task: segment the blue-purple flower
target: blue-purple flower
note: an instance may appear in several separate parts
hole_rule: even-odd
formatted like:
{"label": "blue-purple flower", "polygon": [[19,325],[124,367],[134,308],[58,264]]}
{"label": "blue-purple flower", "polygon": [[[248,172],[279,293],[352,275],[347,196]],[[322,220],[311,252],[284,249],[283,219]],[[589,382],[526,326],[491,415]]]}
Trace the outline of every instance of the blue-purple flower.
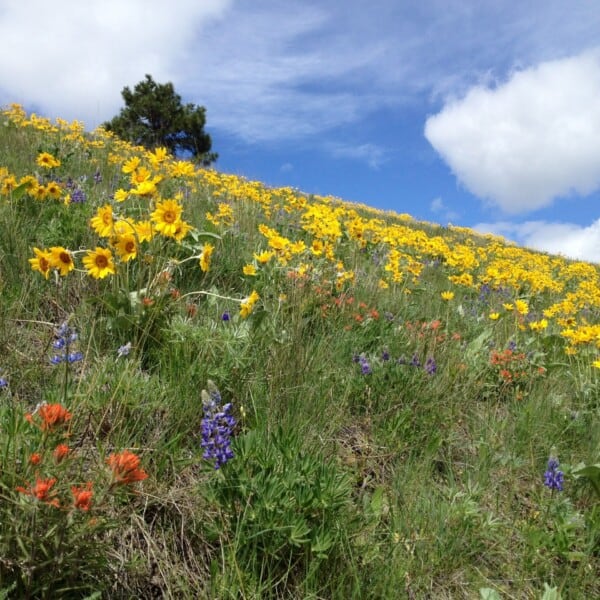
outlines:
{"label": "blue-purple flower", "polygon": [[564,473],[559,468],[559,460],[553,456],[548,460],[547,469],[544,474],[544,485],[552,490],[563,491]]}
{"label": "blue-purple flower", "polygon": [[202,437],[201,446],[204,450],[203,458],[215,461],[214,469],[218,469],[235,456],[231,447],[231,440],[236,421],[232,413],[232,403],[223,404],[220,393],[212,381],[208,381],[208,390],[202,390],[204,416],[201,423],[201,433]]}
{"label": "blue-purple flower", "polygon": [[74,346],[78,339],[78,335],[76,331],[69,326],[67,322],[63,322],[55,332],[55,338],[52,344],[52,348],[57,351],[54,355],[50,357],[50,364],[57,365],[63,362],[74,363],[82,360],[84,357],[83,353],[74,349]]}
{"label": "blue-purple flower", "polygon": [[433,375],[435,374],[437,370],[437,366],[435,361],[433,357],[429,357],[426,361],[425,366],[424,368],[428,375]]}

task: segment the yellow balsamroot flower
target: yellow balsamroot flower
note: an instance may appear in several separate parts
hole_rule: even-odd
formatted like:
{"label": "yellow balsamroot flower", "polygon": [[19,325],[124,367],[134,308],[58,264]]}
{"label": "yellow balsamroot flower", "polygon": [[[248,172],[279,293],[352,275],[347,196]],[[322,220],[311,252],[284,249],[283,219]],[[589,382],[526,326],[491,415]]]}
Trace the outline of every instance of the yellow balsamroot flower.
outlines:
{"label": "yellow balsamroot flower", "polygon": [[600,360],[594,360],[596,361],[592,362],[592,366],[598,369],[600,369]]}
{"label": "yellow balsamroot flower", "polygon": [[125,162],[122,167],[122,172],[125,174],[129,174],[135,172],[138,167],[139,167],[141,160],[139,156],[134,156]]}
{"label": "yellow balsamroot flower", "polygon": [[134,170],[131,174],[130,179],[131,185],[136,186],[146,181],[150,180],[151,174],[150,170],[143,166],[140,166]]}
{"label": "yellow balsamroot flower", "polygon": [[514,310],[514,305],[511,303],[503,303],[503,305],[502,305],[505,310],[510,312]]}
{"label": "yellow balsamroot flower", "polygon": [[498,320],[500,317],[500,313],[496,312],[489,314],[489,318],[492,320]]}
{"label": "yellow balsamroot flower", "polygon": [[178,221],[179,221],[183,210],[182,206],[174,200],[168,199],[161,202],[157,202],[156,208],[151,214],[151,219],[155,226],[156,231],[168,237],[173,237],[176,232],[179,225]]}
{"label": "yellow balsamroot flower", "polygon": [[46,191],[48,196],[54,199],[59,199],[62,194],[62,189],[57,182],[51,181],[46,186]]}
{"label": "yellow balsamroot flower", "polygon": [[542,319],[539,321],[533,321],[529,323],[529,326],[532,331],[541,331],[547,328],[548,326],[548,322],[546,319]]}
{"label": "yellow balsamroot flower", "polygon": [[188,223],[182,220],[179,220],[177,226],[176,230],[172,237],[180,243],[186,236],[194,227]]}
{"label": "yellow balsamroot flower", "polygon": [[259,294],[255,291],[253,291],[250,296],[241,302],[240,309],[240,314],[242,318],[247,318],[251,313],[256,303],[260,298]]}
{"label": "yellow balsamroot flower", "polygon": [[516,309],[519,314],[523,315],[527,315],[529,311],[528,303],[522,300],[516,300],[514,304]]}
{"label": "yellow balsamroot flower", "polygon": [[125,201],[128,197],[129,196],[129,192],[125,190],[120,188],[114,193],[114,200],[117,202],[121,202]]}
{"label": "yellow balsamroot flower", "polygon": [[380,289],[387,289],[389,288],[389,284],[384,279],[380,279],[378,283],[379,290]]}
{"label": "yellow balsamroot flower", "polygon": [[449,301],[453,299],[454,297],[454,292],[450,291],[444,291],[442,292],[441,293],[441,298],[446,301]]}
{"label": "yellow balsamroot flower", "polygon": [[70,251],[63,247],[51,247],[49,251],[50,253],[49,260],[51,268],[56,268],[59,272],[61,276],[65,276],[74,269],[74,263]]}
{"label": "yellow balsamroot flower", "polygon": [[259,263],[264,264],[268,263],[273,257],[276,253],[272,251],[264,251],[258,254],[256,253],[253,254],[254,257]]}
{"label": "yellow balsamroot flower", "polygon": [[168,148],[162,147],[158,147],[152,152],[148,152],[147,157],[151,164],[154,169],[157,169],[161,163],[165,161],[169,156]]}
{"label": "yellow balsamroot flower", "polygon": [[29,260],[32,270],[37,271],[44,275],[46,279],[48,279],[51,266],[50,260],[51,258],[51,253],[46,250],[41,250],[34,246],[33,250],[36,258],[30,258]]}
{"label": "yellow balsamroot flower", "polygon": [[140,242],[149,241],[153,238],[154,231],[152,223],[149,221],[139,221],[134,224],[135,233],[139,241]]}
{"label": "yellow balsamroot flower", "polygon": [[202,253],[201,253],[199,261],[200,267],[203,272],[208,272],[210,268],[211,257],[214,251],[214,246],[209,243],[204,245]]}
{"label": "yellow balsamroot flower", "polygon": [[114,246],[119,257],[122,262],[127,262],[136,258],[137,256],[137,244],[135,234],[130,233],[119,236],[114,244]]}
{"label": "yellow balsamroot flower", "polygon": [[29,193],[30,196],[39,201],[41,201],[45,200],[48,194],[47,195],[47,190],[45,186],[43,185],[37,185],[36,187],[32,189]]}
{"label": "yellow balsamroot flower", "polygon": [[99,207],[95,216],[90,219],[90,225],[95,232],[101,237],[109,237],[113,234],[114,224],[113,212],[110,204],[107,204],[102,207]]}
{"label": "yellow balsamroot flower", "polygon": [[37,165],[43,168],[49,169],[54,168],[60,166],[61,162],[52,155],[46,152],[41,152],[38,156],[36,160]]}
{"label": "yellow balsamroot flower", "polygon": [[95,250],[88,250],[82,261],[89,275],[96,279],[103,278],[110,274],[115,274],[115,268],[111,251],[97,246]]}
{"label": "yellow balsamroot flower", "polygon": [[252,264],[245,264],[243,268],[243,274],[247,276],[255,276],[257,272],[257,271],[256,267]]}

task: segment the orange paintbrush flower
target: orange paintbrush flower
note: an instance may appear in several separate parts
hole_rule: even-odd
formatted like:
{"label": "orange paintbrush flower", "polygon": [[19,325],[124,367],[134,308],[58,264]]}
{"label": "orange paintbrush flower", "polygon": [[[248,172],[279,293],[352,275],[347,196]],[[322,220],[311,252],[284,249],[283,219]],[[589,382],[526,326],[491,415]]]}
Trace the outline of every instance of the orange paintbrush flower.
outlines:
{"label": "orange paintbrush flower", "polygon": [[72,415],[68,410],[59,403],[53,404],[46,404],[40,407],[38,413],[41,417],[42,421],[40,426],[42,430],[51,430],[58,426],[62,425],[71,419]]}
{"label": "orange paintbrush flower", "polygon": [[92,489],[93,483],[91,482],[87,482],[84,487],[71,486],[71,491],[73,495],[74,501],[74,507],[84,511],[88,511],[90,509],[92,500],[93,493]]}
{"label": "orange paintbrush flower", "polygon": [[140,457],[127,450],[117,453],[112,453],[106,461],[113,471],[114,482],[118,484],[127,484],[146,479],[148,476],[143,469],[139,469]]}

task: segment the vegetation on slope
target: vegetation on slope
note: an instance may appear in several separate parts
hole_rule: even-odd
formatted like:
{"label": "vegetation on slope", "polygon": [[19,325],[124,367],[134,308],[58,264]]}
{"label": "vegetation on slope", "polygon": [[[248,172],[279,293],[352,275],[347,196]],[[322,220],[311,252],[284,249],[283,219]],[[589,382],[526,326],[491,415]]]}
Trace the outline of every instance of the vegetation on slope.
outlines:
{"label": "vegetation on slope", "polygon": [[80,123],[51,122],[12,106],[3,111],[0,135],[0,388],[0,589],[8,597],[55,597],[362,598],[550,598],[599,597],[600,469],[599,397],[600,273],[597,266],[533,252],[458,227],[445,228],[335,199],[265,186],[174,159],[164,151],[132,147],[101,130],[86,135]]}

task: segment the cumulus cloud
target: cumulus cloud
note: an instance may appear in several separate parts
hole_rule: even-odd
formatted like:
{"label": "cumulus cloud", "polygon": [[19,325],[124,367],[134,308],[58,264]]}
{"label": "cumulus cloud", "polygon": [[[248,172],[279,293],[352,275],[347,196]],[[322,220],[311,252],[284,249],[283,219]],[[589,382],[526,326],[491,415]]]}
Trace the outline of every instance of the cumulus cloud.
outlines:
{"label": "cumulus cloud", "polygon": [[516,223],[505,221],[493,223],[480,223],[473,228],[482,233],[491,233],[505,237],[520,244],[531,248],[574,259],[600,263],[600,218],[588,226],[583,226],[570,223],[566,223],[539,221],[528,221],[521,223]]}
{"label": "cumulus cloud", "polygon": [[0,85],[2,102],[18,102],[42,112],[48,116],[84,120],[87,126],[93,126],[115,114],[122,103],[119,91],[126,85],[133,85],[149,73],[158,81],[168,80],[176,71],[177,60],[202,27],[223,14],[232,0],[171,0],[167,2],[160,0],[105,0],[101,2],[82,2],[78,0],[57,0],[50,3],[43,0],[29,0],[25,2],[4,2],[0,8],[0,37],[6,51],[0,54]]}
{"label": "cumulus cloud", "polygon": [[600,188],[600,52],[595,49],[570,58],[541,63],[537,66],[514,73],[509,80],[495,87],[475,86],[460,100],[450,102],[437,114],[427,119],[424,135],[450,167],[460,182],[474,194],[499,206],[507,213],[523,213],[547,206],[556,198],[575,194],[586,195]]}

